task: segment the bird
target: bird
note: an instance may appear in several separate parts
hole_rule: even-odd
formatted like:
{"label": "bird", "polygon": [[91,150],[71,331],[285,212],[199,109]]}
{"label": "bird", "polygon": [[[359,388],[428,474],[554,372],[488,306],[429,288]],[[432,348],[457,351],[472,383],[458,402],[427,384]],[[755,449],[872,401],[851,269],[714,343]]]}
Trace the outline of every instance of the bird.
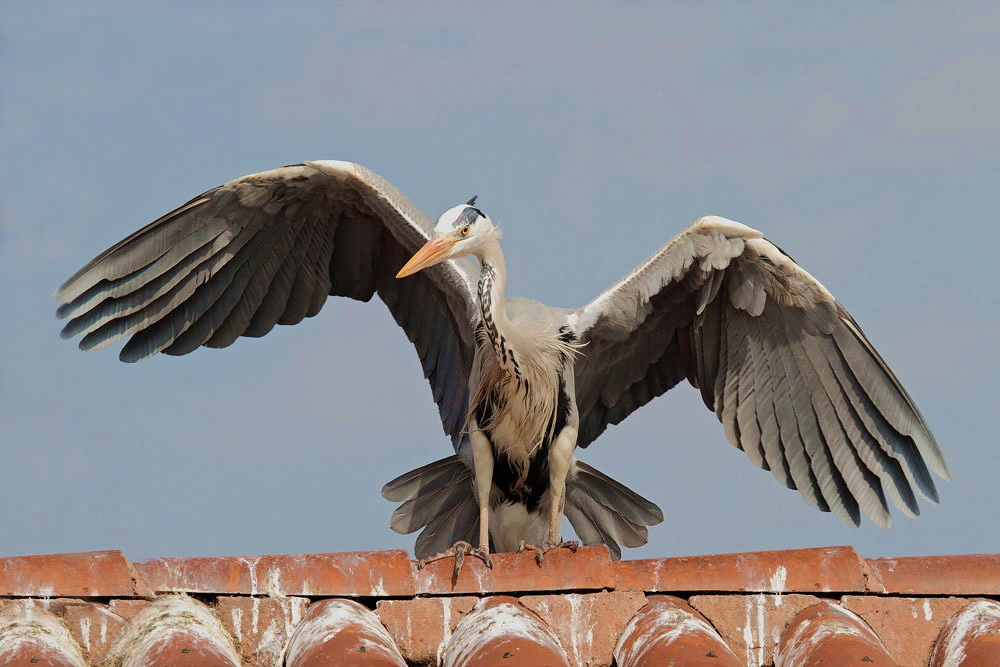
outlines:
{"label": "bird", "polygon": [[[127,337],[119,358],[134,363],[156,354],[183,355],[202,347],[223,348],[242,336],[263,337],[277,324],[292,325],[318,313],[330,295],[368,301],[377,294],[415,347],[454,453],[387,482],[381,495],[397,504],[389,525],[400,534],[421,531],[413,549],[422,564],[453,555],[457,572],[468,555],[492,567],[492,553],[533,550],[539,563],[552,550],[604,543],[616,560],[624,547],[640,547],[664,514],[656,504],[575,456],[609,428],[686,379],[721,422],[726,440],[812,506],[856,527],[864,515],[883,529],[890,525],[889,499],[907,517],[919,515],[918,497],[940,502],[931,471],[949,481],[951,473],[940,448],[915,403],[849,313],[823,285],[756,229],[716,215],[699,218],[582,308],[558,308],[506,295],[507,273],[498,226],[471,199],[444,212],[435,223],[386,180],[357,163],[321,159],[240,177],[199,195],[107,249],[69,278],[55,293],[64,338],[80,337],[81,350],[101,349]],[[560,529],[565,515],[580,540],[564,540]],[[546,231],[537,241],[558,248],[561,238]]]}

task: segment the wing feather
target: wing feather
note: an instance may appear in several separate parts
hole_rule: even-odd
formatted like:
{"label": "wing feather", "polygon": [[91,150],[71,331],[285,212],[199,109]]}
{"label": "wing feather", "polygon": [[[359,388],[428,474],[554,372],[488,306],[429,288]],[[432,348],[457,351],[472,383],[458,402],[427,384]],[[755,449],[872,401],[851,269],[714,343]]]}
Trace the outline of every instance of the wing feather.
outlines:
{"label": "wing feather", "polygon": [[943,456],[915,403],[851,317],[826,288],[756,230],[719,217],[701,218],[642,264],[568,319],[583,348],[575,369],[581,429],[578,444],[585,447],[610,424],[617,423],[686,376],[720,420],[727,439],[787,487],[797,489],[808,504],[857,526],[862,512],[883,528],[889,526],[888,498],[910,517],[918,513],[915,492],[936,503],[939,497],[930,471],[951,479]]}
{"label": "wing feather", "polygon": [[66,337],[82,336],[82,349],[99,349],[128,336],[120,355],[123,361],[138,361],[159,352],[184,355],[200,346],[225,347],[241,336],[263,336],[277,324],[295,324],[318,313],[331,294],[367,301],[377,292],[418,351],[441,414],[442,424],[458,446],[475,341],[471,324],[476,316],[473,275],[469,260],[448,261],[405,280],[395,280],[395,272],[430,237],[434,224],[392,186],[362,166],[344,162],[327,161],[294,165],[243,177],[203,193],[109,248],[75,274],[57,291],[55,298],[63,303],[56,315],[69,319],[62,333]]}

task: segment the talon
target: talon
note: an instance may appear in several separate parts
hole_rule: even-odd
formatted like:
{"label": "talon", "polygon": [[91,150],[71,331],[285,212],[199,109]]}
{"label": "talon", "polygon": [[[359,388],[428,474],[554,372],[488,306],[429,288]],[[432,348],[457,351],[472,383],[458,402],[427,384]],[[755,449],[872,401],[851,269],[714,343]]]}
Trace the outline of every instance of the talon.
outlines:
{"label": "talon", "polygon": [[451,557],[455,559],[454,575],[457,579],[462,569],[466,555],[475,557],[479,559],[488,567],[492,569],[493,565],[489,553],[488,549],[473,547],[470,543],[463,541],[458,541],[447,550],[419,559],[417,563],[417,568],[422,569],[431,562]]}
{"label": "talon", "polygon": [[570,541],[551,542],[547,541],[540,545],[535,545],[528,543],[524,540],[521,540],[518,547],[518,552],[522,552],[526,550],[531,550],[535,551],[535,560],[538,565],[542,566],[544,558],[544,554],[553,549],[562,548],[567,548],[575,553],[579,547],[579,542],[574,540]]}

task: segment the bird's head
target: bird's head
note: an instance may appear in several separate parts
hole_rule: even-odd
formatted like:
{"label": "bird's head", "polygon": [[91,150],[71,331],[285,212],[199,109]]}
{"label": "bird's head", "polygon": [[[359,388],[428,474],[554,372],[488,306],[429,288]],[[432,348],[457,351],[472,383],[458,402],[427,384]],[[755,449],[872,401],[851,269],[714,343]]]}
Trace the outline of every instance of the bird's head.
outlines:
{"label": "bird's head", "polygon": [[439,263],[445,260],[469,254],[480,254],[480,250],[488,239],[497,239],[498,233],[491,220],[475,206],[476,196],[466,203],[452,208],[441,215],[435,227],[433,236],[418,250],[400,270],[395,277],[402,278]]}

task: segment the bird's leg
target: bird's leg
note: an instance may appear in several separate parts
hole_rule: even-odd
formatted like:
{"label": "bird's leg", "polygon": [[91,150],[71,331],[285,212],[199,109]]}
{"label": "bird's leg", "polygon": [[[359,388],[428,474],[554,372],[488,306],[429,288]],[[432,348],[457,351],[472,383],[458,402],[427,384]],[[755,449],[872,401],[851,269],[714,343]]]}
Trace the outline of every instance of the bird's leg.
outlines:
{"label": "bird's leg", "polygon": [[518,551],[534,550],[537,564],[542,566],[544,554],[554,548],[568,548],[575,552],[579,546],[579,541],[561,541],[561,528],[565,499],[566,480],[572,460],[572,454],[576,447],[577,430],[570,426],[565,426],[553,443],[548,453],[549,475],[549,489],[551,500],[547,538],[542,545],[532,545],[521,539]]}
{"label": "bird's leg", "polygon": [[417,564],[418,569],[425,567],[428,563],[450,557],[455,557],[455,577],[459,576],[466,555],[478,558],[488,567],[493,567],[489,551],[489,498],[491,490],[494,459],[490,442],[480,430],[471,430],[470,439],[472,447],[476,499],[480,512],[479,546],[475,547],[462,539],[446,550],[419,560]]}
{"label": "bird's leg", "polygon": [[493,475],[494,457],[490,440],[477,428],[470,433],[470,442],[473,455],[474,474],[476,491],[476,499],[479,506],[480,515],[479,526],[480,531],[478,552],[486,565],[492,568],[492,562],[489,555],[489,506]]}

